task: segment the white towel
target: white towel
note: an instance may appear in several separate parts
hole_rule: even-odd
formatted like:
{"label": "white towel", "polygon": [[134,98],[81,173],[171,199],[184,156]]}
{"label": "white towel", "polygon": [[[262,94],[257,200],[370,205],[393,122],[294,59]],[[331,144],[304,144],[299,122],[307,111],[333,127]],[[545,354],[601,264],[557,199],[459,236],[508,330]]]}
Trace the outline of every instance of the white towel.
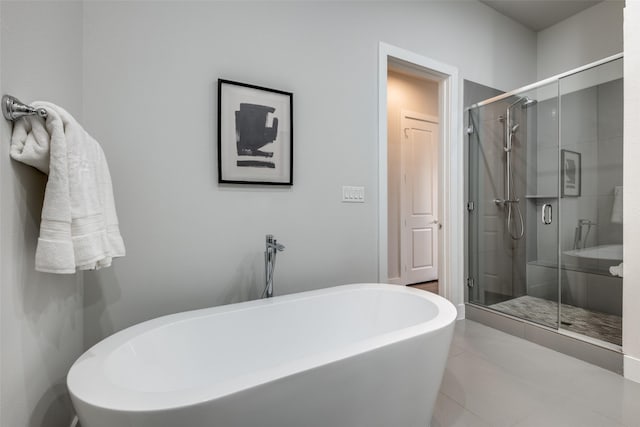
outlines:
{"label": "white towel", "polygon": [[609,268],[610,274],[614,276],[624,277],[623,276],[623,263],[621,263],[617,266],[613,266]]}
{"label": "white towel", "polygon": [[67,111],[56,105],[45,102],[35,102],[33,106],[45,108],[48,114],[46,120],[33,116],[23,118],[15,122],[11,142],[11,158],[36,168],[48,175],[42,212],[39,238],[36,251],[36,270],[44,272],[67,274],[82,270],[97,269],[110,266],[113,258],[125,255],[125,248],[119,230],[110,175],[104,154],[100,146]]}
{"label": "white towel", "polygon": [[623,186],[615,186],[614,191],[614,198],[612,211],[611,218],[611,222],[614,223],[622,224],[623,220]]}

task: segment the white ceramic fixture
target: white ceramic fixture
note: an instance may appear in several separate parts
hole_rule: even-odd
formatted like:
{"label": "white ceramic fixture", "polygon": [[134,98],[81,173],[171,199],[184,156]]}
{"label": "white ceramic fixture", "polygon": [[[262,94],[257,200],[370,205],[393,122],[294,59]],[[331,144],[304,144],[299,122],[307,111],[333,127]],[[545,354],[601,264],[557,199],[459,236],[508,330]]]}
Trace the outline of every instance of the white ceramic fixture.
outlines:
{"label": "white ceramic fixture", "polygon": [[614,245],[604,245],[564,251],[565,255],[581,258],[602,260],[621,261],[623,258],[623,245],[619,244]]}
{"label": "white ceramic fixture", "polygon": [[452,304],[435,294],[398,286],[378,284],[356,284],[331,288],[170,315],[139,324],[117,333],[97,344],[78,359],[69,372],[67,382],[82,427],[136,426],[141,427],[326,427],[330,426],[353,427],[423,427],[429,424],[445,366],[457,312]]}

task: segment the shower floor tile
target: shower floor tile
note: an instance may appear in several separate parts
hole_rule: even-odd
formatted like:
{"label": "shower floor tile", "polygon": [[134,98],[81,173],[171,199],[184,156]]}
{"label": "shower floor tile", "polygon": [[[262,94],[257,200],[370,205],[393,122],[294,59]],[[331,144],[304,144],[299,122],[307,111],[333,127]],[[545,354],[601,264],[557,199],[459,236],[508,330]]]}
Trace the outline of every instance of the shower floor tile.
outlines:
{"label": "shower floor tile", "polygon": [[[618,345],[622,345],[622,320],[620,316],[593,311],[566,304],[561,304],[561,328],[573,332]],[[530,296],[523,296],[506,301],[491,305],[490,308],[520,318],[545,325],[555,327],[557,320],[557,302]]]}

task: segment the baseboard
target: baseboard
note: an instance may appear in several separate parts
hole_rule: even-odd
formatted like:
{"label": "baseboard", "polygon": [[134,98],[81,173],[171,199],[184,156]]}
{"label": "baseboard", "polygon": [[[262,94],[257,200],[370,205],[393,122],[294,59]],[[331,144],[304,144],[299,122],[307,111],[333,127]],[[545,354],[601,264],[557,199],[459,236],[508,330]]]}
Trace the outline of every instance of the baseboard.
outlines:
{"label": "baseboard", "polygon": [[624,376],[628,379],[640,383],[640,359],[628,355],[624,355]]}
{"label": "baseboard", "polygon": [[458,304],[457,307],[457,319],[455,320],[460,320],[465,319],[466,313],[466,306],[463,302],[463,304]]}

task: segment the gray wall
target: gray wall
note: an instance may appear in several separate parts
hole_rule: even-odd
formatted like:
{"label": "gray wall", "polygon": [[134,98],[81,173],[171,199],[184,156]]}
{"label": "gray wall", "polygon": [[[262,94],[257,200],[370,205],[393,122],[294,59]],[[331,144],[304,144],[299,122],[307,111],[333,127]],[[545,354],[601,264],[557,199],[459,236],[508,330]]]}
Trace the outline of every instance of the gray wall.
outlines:
{"label": "gray wall", "polygon": [[[111,167],[120,222],[129,254],[111,269],[86,275],[85,314],[85,345],[90,345],[108,334],[145,319],[172,312],[256,298],[263,282],[263,241],[265,233],[273,233],[288,249],[277,258],[276,293],[288,293],[346,283],[377,280],[377,68],[379,40],[390,43],[458,67],[463,76],[494,87],[515,87],[535,80],[535,34],[477,2],[307,2],[257,3],[87,2],[84,9],[84,116],[86,126],[103,145]],[[216,79],[221,77],[294,92],[294,187],[284,188],[218,186],[216,179]],[[341,204],[341,185],[365,185],[365,204]],[[511,57],[510,67],[504,67],[503,56]]]}
{"label": "gray wall", "polygon": [[537,79],[540,80],[558,74],[623,51],[623,11],[625,4],[625,0],[606,0],[562,21],[555,25],[539,32],[537,36]]}
{"label": "gray wall", "polygon": [[[13,161],[9,158],[10,123],[0,118],[0,270],[1,353],[0,425],[10,427],[68,427],[72,413],[65,385],[66,372],[82,350],[82,290],[80,276],[43,274],[34,271],[34,255],[38,232],[43,194],[46,177],[34,169]],[[82,55],[82,4],[78,2],[17,2],[1,1],[0,6],[1,29],[0,64],[0,92],[12,94],[27,102],[43,98],[63,105],[78,118],[82,119]]]}

